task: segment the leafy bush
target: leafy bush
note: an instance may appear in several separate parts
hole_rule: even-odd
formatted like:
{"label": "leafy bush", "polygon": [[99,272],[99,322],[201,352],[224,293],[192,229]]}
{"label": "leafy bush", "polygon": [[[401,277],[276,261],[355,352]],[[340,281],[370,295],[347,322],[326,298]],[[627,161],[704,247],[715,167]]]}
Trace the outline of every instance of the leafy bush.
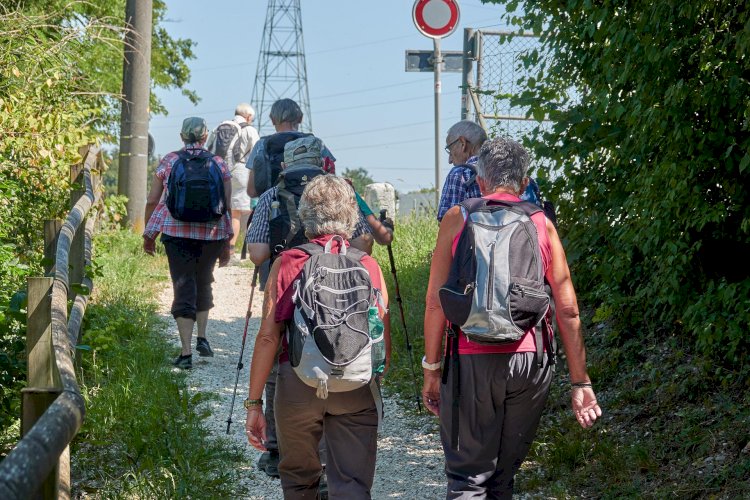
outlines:
{"label": "leafy bush", "polygon": [[[430,259],[436,241],[438,224],[433,215],[399,219],[396,223],[392,248],[401,297],[403,302],[404,314],[414,360],[413,368],[416,375],[417,392],[421,391],[422,370],[420,362],[424,349],[423,324],[425,309],[425,299],[429,277]],[[373,254],[381,268],[385,277],[389,293],[392,340],[392,358],[390,372],[385,380],[388,385],[407,397],[413,400],[414,394],[413,379],[403,324],[398,305],[395,285],[386,247],[375,244]],[[406,409],[414,408],[411,404]]]}
{"label": "leafy bush", "polygon": [[[553,1],[527,2],[495,0],[512,13],[519,5],[524,17],[510,19],[513,24],[541,35],[543,49],[529,54],[523,62],[542,69],[520,82],[525,90],[512,99],[518,105],[529,106],[529,117],[549,116],[555,125],[546,134],[539,129],[525,141],[537,156],[553,164],[549,187],[559,206],[559,219],[577,284],[595,306],[608,308],[617,322],[620,342],[632,336],[675,331],[692,337],[695,347],[728,366],[746,366],[750,344],[750,268],[742,263],[750,251],[750,194],[745,187],[750,179],[750,83],[747,78],[750,46],[750,13],[735,2],[692,0],[629,4],[572,0],[564,5]],[[535,64],[548,55],[543,66]]]}

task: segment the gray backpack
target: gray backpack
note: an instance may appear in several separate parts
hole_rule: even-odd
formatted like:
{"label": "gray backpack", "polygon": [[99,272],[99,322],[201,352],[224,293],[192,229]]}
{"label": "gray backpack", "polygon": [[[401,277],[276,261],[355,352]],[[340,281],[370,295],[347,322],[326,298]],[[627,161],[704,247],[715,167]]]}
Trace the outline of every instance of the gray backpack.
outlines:
{"label": "gray backpack", "polygon": [[541,323],[549,308],[550,299],[544,288],[544,273],[535,224],[530,220],[533,214],[542,210],[530,202],[506,202],[471,198],[462,203],[466,216],[466,224],[457,245],[448,280],[439,291],[440,301],[446,317],[452,324],[458,326],[470,341],[485,344],[503,344],[518,341],[525,333]]}
{"label": "gray backpack", "polygon": [[[310,256],[304,265],[299,277],[294,283],[294,316],[287,329],[290,362],[295,372],[304,383],[317,389],[317,396],[322,399],[327,398],[329,392],[346,392],[366,385],[372,380],[372,341],[369,334],[368,311],[377,299],[369,273],[360,261],[365,254],[357,249],[347,248],[340,236],[334,236],[324,248],[314,243],[309,243],[296,247]],[[342,245],[339,254],[330,252],[333,239],[339,239]]]}

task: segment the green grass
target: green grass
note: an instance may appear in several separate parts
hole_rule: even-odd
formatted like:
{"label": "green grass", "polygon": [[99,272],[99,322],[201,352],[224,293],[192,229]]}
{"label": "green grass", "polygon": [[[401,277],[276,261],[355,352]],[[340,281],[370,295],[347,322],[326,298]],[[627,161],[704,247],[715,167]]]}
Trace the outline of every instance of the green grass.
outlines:
{"label": "green grass", "polygon": [[[410,217],[397,220],[392,247],[396,271],[408,334],[414,358],[413,368],[417,378],[417,391],[421,391],[422,379],[422,370],[420,362],[424,351],[423,322],[425,310],[425,298],[429,276],[430,260],[437,235],[438,223],[434,217]],[[373,253],[385,276],[389,294],[391,318],[391,328],[393,343],[391,369],[385,380],[386,388],[397,391],[405,397],[404,411],[416,410],[413,379],[408,352],[406,346],[403,323],[396,298],[396,291],[388,255],[387,248],[376,244]]]}
{"label": "green grass", "polygon": [[[695,354],[691,340],[673,332],[657,339],[642,332],[617,332],[600,317],[596,323],[586,318],[588,365],[604,415],[592,430],[581,430],[570,409],[568,378],[563,352],[535,442],[516,480],[516,492],[544,498],[750,498],[750,367],[728,369]],[[423,353],[423,320],[430,259],[437,233],[437,222],[431,218],[398,220],[393,248],[410,339],[413,344],[417,385],[421,389],[421,370],[418,363]],[[386,275],[391,299],[391,321],[394,343],[392,371],[386,379],[386,386],[404,395],[403,411],[414,411],[412,378],[386,249],[376,245],[374,255]],[[579,297],[584,308],[588,305]]]}
{"label": "green grass", "polygon": [[95,296],[85,315],[85,332],[82,340],[80,380],[87,407],[86,421],[73,446],[73,471],[76,489],[98,498],[238,498],[247,492],[238,490],[238,466],[247,460],[244,451],[221,439],[210,439],[203,422],[208,413],[205,402],[210,395],[189,393],[184,373],[173,371],[169,362],[175,351],[160,333],[164,326],[155,314],[155,290],[166,278],[164,257],[146,258],[140,248],[141,238],[126,232],[111,232],[97,237],[95,262],[102,275],[95,279]]}

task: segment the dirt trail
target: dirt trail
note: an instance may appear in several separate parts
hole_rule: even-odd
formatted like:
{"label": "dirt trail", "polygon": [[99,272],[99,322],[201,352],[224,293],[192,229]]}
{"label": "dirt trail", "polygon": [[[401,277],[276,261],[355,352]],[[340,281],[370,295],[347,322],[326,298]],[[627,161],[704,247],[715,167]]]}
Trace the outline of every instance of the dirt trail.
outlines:
{"label": "dirt trail", "polygon": [[[251,499],[271,499],[282,498],[280,483],[254,468],[260,453],[248,444],[244,432],[244,410],[241,405],[248,392],[249,367],[255,336],[259,326],[259,316],[263,295],[256,290],[244,356],[245,367],[241,372],[230,435],[226,434],[226,423],[233,391],[246,312],[249,299],[252,270],[240,265],[215,270],[214,307],[211,311],[207,335],[215,354],[214,358],[200,358],[194,351],[193,368],[187,379],[192,391],[218,394],[220,399],[209,403],[212,414],[207,426],[213,436],[230,439],[247,450],[252,464],[243,466],[243,479],[249,490]],[[385,418],[378,442],[378,453],[375,480],[372,495],[375,499],[391,498],[424,499],[444,498],[446,482],[443,469],[443,457],[436,420],[431,416],[419,416],[405,415],[393,397],[385,396]],[[172,296],[171,286],[168,282],[160,298],[160,313],[170,320],[167,334],[174,345],[180,345],[176,326],[169,312]]]}

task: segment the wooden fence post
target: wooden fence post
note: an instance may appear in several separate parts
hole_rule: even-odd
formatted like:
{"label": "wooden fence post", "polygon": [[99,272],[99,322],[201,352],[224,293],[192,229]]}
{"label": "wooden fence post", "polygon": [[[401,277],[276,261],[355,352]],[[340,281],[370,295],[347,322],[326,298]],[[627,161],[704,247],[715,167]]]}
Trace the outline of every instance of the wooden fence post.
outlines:
{"label": "wooden fence post", "polygon": [[54,272],[58,237],[63,224],[62,220],[56,219],[49,219],[44,221],[44,263],[45,275],[48,276]]}
{"label": "wooden fence post", "polygon": [[27,281],[27,295],[28,299],[27,314],[27,338],[26,351],[28,363],[27,377],[28,387],[54,387],[54,373],[56,369],[51,336],[51,295],[53,278],[47,277],[29,277]]}
{"label": "wooden fence post", "polygon": [[[30,387],[22,389],[22,418],[21,437],[25,436],[41,416],[60,394],[62,389],[50,387],[36,388]],[[40,485],[33,498],[38,499],[58,499],[59,466],[53,469]]]}

